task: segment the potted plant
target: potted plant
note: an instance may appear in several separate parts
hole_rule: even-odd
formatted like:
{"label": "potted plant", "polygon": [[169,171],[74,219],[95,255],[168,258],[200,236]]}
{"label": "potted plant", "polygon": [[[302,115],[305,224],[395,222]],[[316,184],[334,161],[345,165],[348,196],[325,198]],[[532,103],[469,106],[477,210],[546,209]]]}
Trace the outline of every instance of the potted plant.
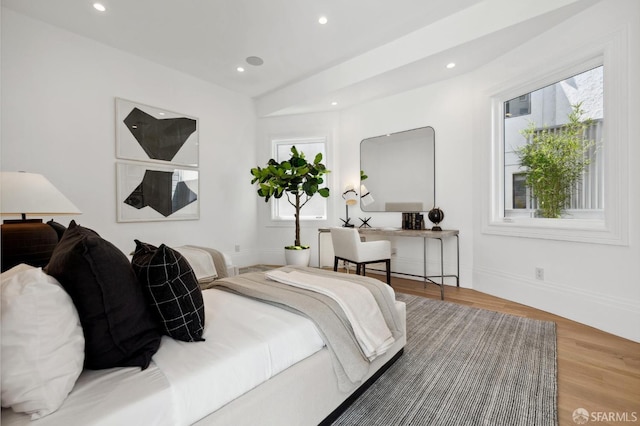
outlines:
{"label": "potted plant", "polygon": [[572,110],[568,117],[568,123],[559,131],[555,131],[545,128],[538,131],[533,121],[521,133],[527,139],[527,143],[516,150],[521,166],[527,168],[526,185],[531,189],[539,204],[539,214],[546,218],[560,218],[571,198],[574,187],[581,179],[583,171],[590,161],[585,154],[595,143],[585,138],[585,131],[592,123],[591,119],[580,121],[584,112],[580,103],[572,106]]}
{"label": "potted plant", "polygon": [[[321,187],[324,182],[323,175],[330,172],[322,162],[322,153],[317,154],[312,162],[306,161],[304,153],[298,151],[294,145],[291,149],[291,157],[287,160],[280,162],[270,158],[265,168],[257,167],[251,169],[252,179],[251,184],[258,184],[257,194],[267,202],[273,197],[278,199],[285,195],[288,202],[295,208],[295,237],[293,245],[285,247],[285,256],[287,264],[303,264],[308,265],[310,254],[309,246],[301,245],[300,236],[300,210],[316,193],[325,198],[329,196],[330,192],[329,188]],[[301,256],[303,260],[292,260]]]}

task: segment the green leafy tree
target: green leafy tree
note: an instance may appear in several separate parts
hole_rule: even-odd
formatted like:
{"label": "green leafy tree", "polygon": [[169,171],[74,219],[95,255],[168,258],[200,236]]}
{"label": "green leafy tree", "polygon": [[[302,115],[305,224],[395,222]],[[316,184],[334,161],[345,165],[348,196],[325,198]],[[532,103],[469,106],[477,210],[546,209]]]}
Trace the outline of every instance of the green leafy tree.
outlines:
{"label": "green leafy tree", "polygon": [[532,121],[526,129],[520,132],[527,139],[527,143],[516,150],[522,166],[527,169],[526,184],[532,191],[533,195],[537,198],[541,215],[546,218],[559,218],[568,205],[575,185],[581,180],[583,171],[590,161],[586,153],[595,143],[585,138],[585,131],[592,123],[592,119],[580,120],[584,112],[581,107],[581,103],[572,106],[572,110],[568,117],[569,121],[562,129],[555,131],[545,128],[538,130]]}
{"label": "green leafy tree", "polygon": [[295,208],[295,238],[294,245],[286,248],[297,248],[302,247],[300,241],[300,210],[316,193],[325,198],[329,196],[330,192],[329,188],[321,187],[324,182],[323,175],[330,172],[321,162],[323,157],[321,153],[317,154],[312,162],[307,162],[304,153],[298,151],[295,146],[291,146],[291,158],[280,163],[273,159],[269,160],[265,168],[257,167],[251,169],[252,179],[251,184],[258,183],[258,195],[264,198],[267,203],[272,197],[279,199],[285,194],[288,202]]}

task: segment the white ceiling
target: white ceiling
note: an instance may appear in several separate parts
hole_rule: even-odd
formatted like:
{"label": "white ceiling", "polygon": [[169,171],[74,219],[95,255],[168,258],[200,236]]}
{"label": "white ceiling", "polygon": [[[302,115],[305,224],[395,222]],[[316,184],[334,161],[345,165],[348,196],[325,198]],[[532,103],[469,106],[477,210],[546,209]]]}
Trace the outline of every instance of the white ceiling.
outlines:
{"label": "white ceiling", "polygon": [[[259,115],[305,112],[328,109],[332,101],[338,101],[340,108],[420,84],[425,84],[470,70],[496,57],[593,3],[595,0],[246,0],[98,0],[106,6],[106,12],[101,13],[92,8],[93,0],[2,0],[2,6],[194,76],[255,98]],[[247,56],[260,56],[265,63],[258,67],[246,64]],[[459,64],[453,71],[444,67],[450,60]],[[329,19],[327,25],[319,25],[318,18],[323,15]],[[406,77],[392,78],[398,75],[413,75],[410,83]],[[243,74],[236,71],[238,65],[247,69]]]}

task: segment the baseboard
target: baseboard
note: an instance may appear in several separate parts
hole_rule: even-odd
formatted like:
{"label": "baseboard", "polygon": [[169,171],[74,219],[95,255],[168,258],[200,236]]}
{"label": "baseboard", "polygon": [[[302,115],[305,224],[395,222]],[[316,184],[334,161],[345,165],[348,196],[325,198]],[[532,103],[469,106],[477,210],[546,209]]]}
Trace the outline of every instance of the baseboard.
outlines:
{"label": "baseboard", "polygon": [[486,268],[475,268],[473,275],[473,288],[481,292],[536,308],[601,330],[633,341],[640,342],[640,330],[636,324],[640,324],[640,305],[631,301],[604,293],[590,291],[569,286],[563,283],[545,281],[543,282],[513,274],[509,274],[502,271]]}

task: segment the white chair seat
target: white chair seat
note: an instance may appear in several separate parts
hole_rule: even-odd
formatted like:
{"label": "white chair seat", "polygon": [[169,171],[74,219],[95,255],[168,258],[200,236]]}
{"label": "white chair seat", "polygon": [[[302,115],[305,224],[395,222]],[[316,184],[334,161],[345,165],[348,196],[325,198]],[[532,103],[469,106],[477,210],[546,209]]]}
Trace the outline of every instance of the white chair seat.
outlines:
{"label": "white chair seat", "polygon": [[356,264],[356,274],[365,275],[366,264],[384,262],[386,266],[386,281],[390,286],[390,269],[391,251],[390,242],[386,240],[374,241],[361,241],[359,233],[355,228],[340,228],[336,227],[330,229],[334,253],[334,271],[337,271],[338,260],[342,260]]}

